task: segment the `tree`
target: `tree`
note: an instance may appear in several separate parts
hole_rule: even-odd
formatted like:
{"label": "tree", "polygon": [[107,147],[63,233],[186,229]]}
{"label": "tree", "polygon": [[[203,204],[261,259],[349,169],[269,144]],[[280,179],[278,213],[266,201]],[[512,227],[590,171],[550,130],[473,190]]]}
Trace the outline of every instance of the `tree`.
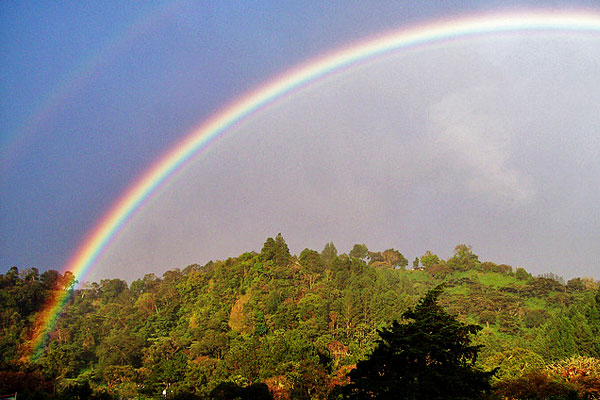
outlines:
{"label": "tree", "polygon": [[515,272],[515,278],[519,279],[520,280],[527,280],[532,277],[531,276],[524,268],[518,267]]}
{"label": "tree", "polygon": [[478,259],[478,256],[473,253],[471,246],[463,244],[458,244],[455,248],[453,257],[448,260],[447,264],[450,268],[454,270],[465,271],[477,267],[480,263]]}
{"label": "tree", "polygon": [[267,239],[261,251],[261,259],[264,261],[272,260],[275,264],[282,267],[287,265],[291,257],[288,247],[281,233],[278,233],[275,239],[271,238]]}
{"label": "tree", "polygon": [[386,250],[382,252],[375,252],[367,251],[367,256],[369,259],[369,266],[379,267],[383,266],[392,268],[399,267],[405,269],[408,264],[408,260],[397,250],[392,248]]}
{"label": "tree", "polygon": [[495,385],[495,393],[497,397],[503,399],[530,400],[561,399],[579,399],[573,386],[555,379],[542,371],[534,370],[520,376],[517,378],[504,380]]}
{"label": "tree", "polygon": [[368,258],[369,259],[369,263],[367,264],[372,265],[377,263],[381,263],[384,261],[383,254],[382,256],[381,252],[376,252],[368,251],[367,259]]}
{"label": "tree", "polygon": [[300,264],[303,272],[306,276],[308,280],[309,289],[313,289],[312,288],[315,282],[319,277],[325,270],[325,267],[321,258],[321,257],[317,251],[306,248],[301,253],[299,257]]}
{"label": "tree", "polygon": [[364,243],[362,244],[355,244],[349,254],[352,257],[358,258],[363,260],[367,257],[368,253],[368,249],[366,245]]}
{"label": "tree", "polygon": [[440,263],[441,261],[437,255],[432,253],[431,251],[427,250],[424,255],[421,256],[420,261],[424,268],[427,268]]}
{"label": "tree", "polygon": [[412,265],[414,270],[420,269],[419,268],[419,262],[420,262],[418,257],[416,257],[415,260],[414,260]]}
{"label": "tree", "polygon": [[274,260],[277,265],[284,266],[288,264],[291,257],[289,249],[281,233],[278,233],[275,239],[275,256]]}
{"label": "tree", "polygon": [[257,383],[244,387],[232,382],[222,382],[211,391],[209,397],[210,399],[219,400],[243,400],[247,399],[252,400],[267,400],[274,399],[270,393],[267,385],[263,383]]}
{"label": "tree", "polygon": [[428,292],[413,309],[409,309],[402,315],[406,322],[401,323],[394,321],[391,327],[380,330],[376,348],[367,359],[359,362],[356,368],[349,373],[351,383],[342,390],[347,399],[367,399],[371,398],[384,399],[479,399],[491,389],[490,380],[497,370],[485,371],[475,366],[476,359],[481,346],[471,344],[471,335],[477,333],[482,327],[462,323],[443,309],[436,301],[444,288],[440,285]]}
{"label": "tree", "polygon": [[559,381],[569,385],[577,392],[578,398],[585,399],[597,399],[600,392],[600,359],[591,357],[575,356],[555,364],[547,366],[547,372],[557,377]]}
{"label": "tree", "polygon": [[[60,279],[60,274],[58,271],[54,270],[47,270],[41,274],[40,279],[45,289],[55,289],[58,287],[58,283]],[[9,274],[15,267],[14,267],[7,273],[7,278]]]}
{"label": "tree", "polygon": [[124,280],[116,279],[107,279],[101,280],[100,284],[101,284],[100,290],[101,294],[101,300],[103,303],[107,303],[116,301],[120,294],[127,290],[127,284]]}
{"label": "tree", "polygon": [[515,379],[532,372],[541,370],[544,366],[544,359],[537,353],[529,349],[518,347],[514,347],[504,351],[499,351],[486,359],[483,367],[498,367],[499,370],[495,377],[495,380],[504,380]]}
{"label": "tree", "polygon": [[382,254],[385,263],[389,264],[392,267],[399,267],[405,269],[408,264],[408,260],[397,250],[393,249],[386,249]]}
{"label": "tree", "polygon": [[333,242],[328,242],[325,246],[321,253],[321,256],[323,260],[327,265],[331,265],[331,264],[337,256],[338,255],[337,250]]}

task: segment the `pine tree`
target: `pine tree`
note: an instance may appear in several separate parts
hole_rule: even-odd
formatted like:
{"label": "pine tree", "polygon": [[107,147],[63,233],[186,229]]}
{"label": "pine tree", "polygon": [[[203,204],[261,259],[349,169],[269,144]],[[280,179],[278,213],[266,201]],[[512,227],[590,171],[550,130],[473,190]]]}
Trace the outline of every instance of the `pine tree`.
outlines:
{"label": "pine tree", "polygon": [[380,338],[374,351],[367,359],[358,363],[356,368],[348,374],[352,382],[344,388],[344,396],[349,399],[405,399],[409,400],[462,399],[479,399],[491,389],[490,380],[496,371],[484,371],[475,366],[480,346],[472,345],[470,336],[478,332],[482,327],[461,323],[436,303],[443,288],[442,284],[427,293],[414,308],[405,312],[402,317],[408,322],[400,323],[395,321],[390,328],[385,328],[379,331]]}

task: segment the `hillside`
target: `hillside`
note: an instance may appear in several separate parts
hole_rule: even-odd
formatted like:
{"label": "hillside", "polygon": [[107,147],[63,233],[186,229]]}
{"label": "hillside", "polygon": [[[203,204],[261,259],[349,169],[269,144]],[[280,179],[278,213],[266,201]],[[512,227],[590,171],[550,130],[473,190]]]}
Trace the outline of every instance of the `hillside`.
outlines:
{"label": "hillside", "polygon": [[[234,258],[168,271],[160,278],[150,273],[130,284],[117,279],[88,284],[75,290],[42,354],[36,361],[25,358],[35,319],[47,299],[71,281],[55,271],[19,270],[14,268],[0,278],[0,306],[2,322],[0,336],[0,392],[20,391],[19,398],[42,398],[53,393],[101,398],[151,398],[167,389],[173,398],[205,398],[225,381],[232,387],[260,390],[266,386],[275,398],[324,399],[349,381],[345,374],[372,352],[380,329],[388,326],[431,289],[444,282],[446,286],[439,303],[461,321],[483,326],[474,342],[483,345],[477,362],[486,369],[501,367],[494,381],[500,396],[509,392],[517,383],[553,372],[556,379],[576,364],[584,377],[600,373],[600,283],[590,278],[576,278],[566,282],[552,274],[534,277],[523,269],[479,260],[468,245],[458,245],[453,256],[446,261],[429,252],[410,263],[398,250],[372,251],[358,244],[347,254],[339,254],[331,242],[321,252],[306,249],[298,255],[291,255],[282,236],[267,239],[261,253],[249,252]],[[600,383],[600,378],[583,384],[593,388]]]}

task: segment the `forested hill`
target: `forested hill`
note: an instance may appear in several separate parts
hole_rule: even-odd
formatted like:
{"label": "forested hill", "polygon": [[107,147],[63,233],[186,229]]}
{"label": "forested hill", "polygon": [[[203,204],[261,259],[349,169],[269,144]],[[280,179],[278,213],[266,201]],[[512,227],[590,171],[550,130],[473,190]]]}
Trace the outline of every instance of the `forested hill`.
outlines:
{"label": "forested hill", "polygon": [[19,272],[15,267],[0,277],[1,330],[0,335],[0,394],[19,391],[19,398],[153,398],[164,391],[172,398],[199,398],[218,397],[218,390],[260,391],[266,388],[275,399],[324,399],[349,382],[346,374],[373,351],[380,328],[388,327],[429,290],[445,282],[439,303],[460,321],[484,327],[473,339],[482,346],[477,362],[483,369],[501,368],[493,381],[499,398],[507,398],[518,385],[554,387],[545,390],[578,390],[579,395],[600,383],[600,283],[590,278],[574,278],[567,282],[550,274],[533,278],[525,269],[479,260],[468,245],[458,245],[453,256],[445,261],[430,251],[410,263],[398,250],[374,251],[359,243],[347,254],[339,254],[331,242],[320,252],[308,249],[292,256],[281,234],[267,240],[260,253],[248,252],[234,258],[168,271],[160,278],[150,274],[129,284],[116,278],[86,285],[74,291],[39,359],[31,361],[24,356],[30,345],[33,324],[44,303],[65,285],[69,287],[71,277],[50,270],[41,274],[34,268]]}

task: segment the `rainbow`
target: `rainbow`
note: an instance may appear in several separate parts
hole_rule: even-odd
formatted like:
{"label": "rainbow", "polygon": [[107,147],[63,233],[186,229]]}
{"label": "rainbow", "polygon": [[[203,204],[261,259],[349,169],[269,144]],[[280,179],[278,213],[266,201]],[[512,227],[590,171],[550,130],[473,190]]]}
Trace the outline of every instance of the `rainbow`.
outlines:
{"label": "rainbow", "polygon": [[[158,190],[165,181],[214,140],[233,126],[264,107],[306,85],[333,73],[393,51],[463,38],[475,35],[533,31],[537,32],[554,31],[600,34],[600,13],[587,11],[569,12],[537,12],[500,14],[457,19],[422,25],[389,33],[374,39],[362,42],[318,58],[287,72],[237,100],[193,131],[157,162],[127,190],[87,236],[66,267],[78,280],[82,280],[101,253],[124,225],[152,194]],[[40,316],[37,330],[31,342],[31,360],[35,360],[43,351],[44,345],[69,297],[69,291],[64,291],[63,295],[57,296]]]}

